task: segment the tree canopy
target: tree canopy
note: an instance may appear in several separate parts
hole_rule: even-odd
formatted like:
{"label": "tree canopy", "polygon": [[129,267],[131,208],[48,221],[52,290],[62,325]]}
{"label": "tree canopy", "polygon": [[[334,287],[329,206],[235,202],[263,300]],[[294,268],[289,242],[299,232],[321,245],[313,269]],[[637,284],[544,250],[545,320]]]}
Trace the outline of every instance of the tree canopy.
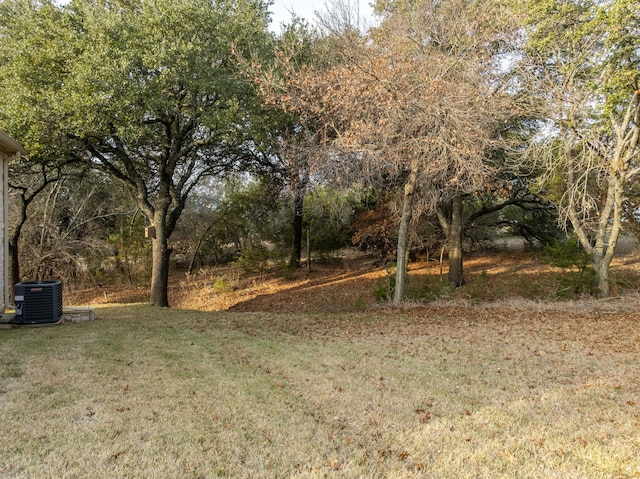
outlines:
{"label": "tree canopy", "polygon": [[259,142],[257,112],[252,87],[237,74],[237,55],[266,51],[271,37],[266,29],[268,18],[265,4],[258,0],[179,0],[122,0],[108,1],[74,0],[62,8],[49,1],[37,2],[12,0],[2,2],[3,75],[0,94],[7,99],[2,108],[3,123],[23,141],[34,157],[56,155],[84,162],[111,175],[126,186],[149,222],[155,229],[151,303],[166,307],[169,254],[168,240],[191,192],[202,178],[218,174],[256,156],[255,145]]}
{"label": "tree canopy", "polygon": [[608,271],[622,227],[625,193],[631,182],[640,172],[639,154],[640,126],[640,52],[638,41],[640,5],[625,0],[597,1],[548,0],[541,2],[527,2],[527,42],[523,59],[524,81],[529,87],[531,94],[543,99],[538,113],[543,126],[538,135],[531,140],[524,158],[542,171],[541,183],[554,183],[559,193],[556,198],[563,220],[572,227],[586,253],[591,256],[599,292],[603,297],[609,294]]}
{"label": "tree canopy", "polygon": [[409,8],[391,8],[379,27],[362,36],[355,30],[344,30],[321,47],[328,52],[325,61],[293,71],[287,79],[280,100],[283,107],[298,113],[303,124],[313,125],[321,141],[342,153],[341,173],[363,182],[381,176],[391,176],[399,179],[403,187],[397,263],[396,302],[403,297],[403,279],[406,267],[407,231],[414,212],[427,209],[479,188],[492,170],[485,160],[494,136],[495,123],[505,112],[505,99],[492,83],[490,73],[505,33],[496,28],[491,6],[485,2],[454,0],[441,3],[419,2]]}

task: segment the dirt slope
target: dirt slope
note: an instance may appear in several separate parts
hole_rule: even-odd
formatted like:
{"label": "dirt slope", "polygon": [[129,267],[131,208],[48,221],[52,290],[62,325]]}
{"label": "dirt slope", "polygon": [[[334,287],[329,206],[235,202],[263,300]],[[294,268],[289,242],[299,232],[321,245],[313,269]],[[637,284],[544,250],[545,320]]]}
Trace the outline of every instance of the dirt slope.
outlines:
{"label": "dirt slope", "polygon": [[[173,272],[170,284],[170,304],[175,308],[206,311],[334,312],[364,310],[381,307],[375,296],[385,289],[387,274],[384,268],[371,257],[353,257],[322,264],[313,264],[311,271],[304,269],[285,276],[277,272],[249,274],[235,267],[215,268],[201,271],[188,277],[184,272]],[[416,304],[439,299],[477,305],[507,301],[511,303],[524,299],[547,303],[551,300],[583,299],[573,293],[579,278],[575,272],[570,281],[562,271],[545,263],[535,254],[527,252],[504,252],[469,256],[465,262],[466,285],[454,291],[440,281],[440,266],[438,262],[414,262],[410,264],[408,295]],[[65,292],[65,303],[79,305],[93,304],[146,302],[149,298],[147,285],[118,284]],[[588,301],[603,307],[609,304],[632,304],[640,285],[640,264],[634,255],[615,259],[612,271],[612,296],[624,298],[600,302]]]}

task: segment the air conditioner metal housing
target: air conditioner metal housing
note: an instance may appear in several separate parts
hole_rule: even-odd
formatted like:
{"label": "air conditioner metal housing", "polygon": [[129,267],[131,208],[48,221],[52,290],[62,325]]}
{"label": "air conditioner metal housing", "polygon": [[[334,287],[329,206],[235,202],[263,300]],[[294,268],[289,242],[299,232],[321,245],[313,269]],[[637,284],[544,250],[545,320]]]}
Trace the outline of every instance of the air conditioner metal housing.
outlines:
{"label": "air conditioner metal housing", "polygon": [[62,282],[59,280],[46,281],[28,281],[15,284],[15,299],[16,310],[14,322],[20,324],[36,324],[55,323],[59,321],[62,315],[63,310],[62,301]]}

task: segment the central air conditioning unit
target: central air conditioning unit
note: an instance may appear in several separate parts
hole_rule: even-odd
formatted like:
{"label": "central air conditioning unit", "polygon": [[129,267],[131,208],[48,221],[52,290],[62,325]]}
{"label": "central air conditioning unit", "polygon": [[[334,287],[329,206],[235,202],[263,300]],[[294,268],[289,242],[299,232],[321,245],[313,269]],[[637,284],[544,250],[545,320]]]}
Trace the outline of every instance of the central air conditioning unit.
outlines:
{"label": "central air conditioning unit", "polygon": [[59,279],[54,281],[32,281],[22,282],[15,284],[15,300],[16,310],[14,322],[20,324],[34,324],[55,323],[59,321],[62,315],[63,308],[62,303],[62,283]]}

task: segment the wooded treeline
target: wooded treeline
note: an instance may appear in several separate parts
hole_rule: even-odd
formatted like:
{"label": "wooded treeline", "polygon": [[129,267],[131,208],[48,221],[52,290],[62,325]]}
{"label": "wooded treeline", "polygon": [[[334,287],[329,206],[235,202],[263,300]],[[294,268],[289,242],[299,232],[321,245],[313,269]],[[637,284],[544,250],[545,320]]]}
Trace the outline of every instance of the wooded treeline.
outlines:
{"label": "wooded treeline", "polygon": [[578,243],[591,264],[594,294],[609,295],[609,268],[622,230],[638,231],[640,110],[640,5],[632,0],[583,1],[571,0],[376,0],[374,26],[366,26],[348,0],[329,1],[314,26],[296,17],[276,33],[269,31],[269,3],[261,0],[74,0],[62,6],[51,1],[0,0],[0,128],[22,143],[30,154],[10,163],[10,241],[12,280],[60,277],[68,284],[149,279],[151,305],[168,306],[167,290],[170,267],[193,269],[233,261],[255,269],[274,262],[297,268],[308,237],[315,255],[328,255],[348,245],[368,250],[395,264],[393,301],[401,303],[410,251],[447,252],[449,282],[456,287],[464,282],[463,251],[506,234],[523,235],[533,247]]}

